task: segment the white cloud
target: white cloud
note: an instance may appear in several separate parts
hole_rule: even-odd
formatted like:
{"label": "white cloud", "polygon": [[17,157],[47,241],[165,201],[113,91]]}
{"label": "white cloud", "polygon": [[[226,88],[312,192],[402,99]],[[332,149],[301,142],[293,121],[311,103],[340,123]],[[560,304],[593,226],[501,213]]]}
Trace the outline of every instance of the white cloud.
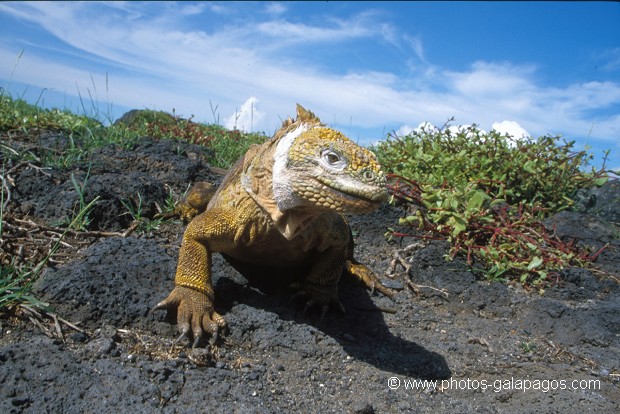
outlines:
{"label": "white cloud", "polygon": [[287,8],[286,7],[283,3],[279,2],[268,2],[265,8],[266,13],[273,15],[280,15],[286,12]]}
{"label": "white cloud", "polygon": [[323,25],[315,25],[288,21],[283,18],[261,22],[252,26],[237,28],[234,34],[245,38],[246,41],[254,38],[259,34],[269,36],[271,40],[277,43],[267,43],[258,47],[265,49],[279,49],[283,47],[290,47],[290,43],[329,42],[332,48],[335,42],[357,39],[379,38],[391,44],[397,43],[395,29],[388,24],[375,22],[372,13],[363,13],[347,19],[331,18],[327,19]]}
{"label": "white cloud", "polygon": [[503,135],[505,134],[509,135],[514,138],[519,139],[525,139],[530,137],[528,131],[521,127],[521,126],[518,122],[505,120],[501,122],[496,122],[492,124],[491,128],[496,131]]}
{"label": "white cloud", "polygon": [[528,78],[536,69],[532,66],[517,66],[510,64],[499,64],[483,62],[478,61],[473,64],[471,70],[464,72],[448,72],[447,76],[451,81],[455,89],[465,95],[475,98],[475,97],[498,96],[524,92],[531,90],[532,86]]}
{"label": "white cloud", "polygon": [[206,3],[195,2],[193,3],[188,3],[190,4],[185,3],[179,8],[178,8],[177,12],[184,15],[196,15],[200,14],[204,11],[206,7]]}
{"label": "white cloud", "polygon": [[256,124],[260,125],[263,118],[266,115],[258,109],[258,99],[254,97],[249,97],[242,105],[240,109],[224,119],[224,126],[229,129],[235,129],[247,132],[257,131],[253,128]]}
{"label": "white cloud", "polygon": [[599,53],[596,57],[601,61],[601,65],[596,68],[598,70],[612,72],[620,70],[620,46],[615,48],[607,49]]}
{"label": "white cloud", "polygon": [[432,133],[440,131],[437,127],[429,122],[421,122],[417,127],[413,127],[407,124],[402,125],[395,133],[399,137],[407,136],[413,132],[427,132]]}
{"label": "white cloud", "polygon": [[415,129],[409,125],[405,124],[406,125],[402,125],[399,129],[395,131],[395,135],[399,137],[402,137],[407,136],[412,133]]}
{"label": "white cloud", "polygon": [[425,57],[424,53],[424,49],[422,41],[418,37],[414,37],[406,34],[402,36],[404,40],[410,47],[415,53],[418,59],[427,65],[429,65]]}

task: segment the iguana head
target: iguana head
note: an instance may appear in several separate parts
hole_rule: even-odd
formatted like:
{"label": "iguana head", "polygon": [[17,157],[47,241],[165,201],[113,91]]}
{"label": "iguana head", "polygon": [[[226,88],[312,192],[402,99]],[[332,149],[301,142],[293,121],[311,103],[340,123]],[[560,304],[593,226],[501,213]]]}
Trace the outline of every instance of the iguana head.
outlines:
{"label": "iguana head", "polygon": [[273,138],[278,141],[274,152],[273,177],[273,196],[281,212],[293,209],[304,211],[331,210],[346,213],[357,213],[373,211],[387,198],[385,175],[372,152],[355,144],[340,132],[324,126],[314,114],[297,105],[297,120],[287,119]]}

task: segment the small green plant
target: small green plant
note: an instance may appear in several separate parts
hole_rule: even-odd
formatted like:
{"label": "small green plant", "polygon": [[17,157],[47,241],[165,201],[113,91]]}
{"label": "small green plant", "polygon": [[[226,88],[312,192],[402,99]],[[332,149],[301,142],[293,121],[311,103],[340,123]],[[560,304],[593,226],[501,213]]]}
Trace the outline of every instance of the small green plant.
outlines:
{"label": "small green plant", "polygon": [[90,175],[90,166],[82,183],[78,183],[73,173],[71,173],[71,180],[78,197],[78,205],[74,209],[72,218],[69,225],[74,227],[69,227],[77,230],[86,230],[90,223],[89,212],[98,200],[99,196],[95,197],[91,202],[87,203],[86,201],[84,192]]}
{"label": "small green plant", "polygon": [[28,276],[24,274],[20,274],[14,266],[0,266],[0,309],[22,301],[28,301],[31,299],[28,295],[29,287],[25,282]]}
{"label": "small green plant", "polygon": [[19,139],[37,142],[42,132],[55,132],[66,139],[66,146],[61,150],[37,145],[36,155],[30,151],[19,151],[6,145],[3,146],[3,152],[10,152],[10,158],[21,161],[26,160],[36,160],[44,165],[62,168],[70,166],[79,161],[85,159],[92,148],[102,145],[110,140],[106,137],[108,129],[98,121],[92,118],[57,109],[43,109],[19,99],[14,99],[7,94],[0,92],[0,132]]}
{"label": "small green plant", "polygon": [[560,143],[561,137],[546,136],[533,140],[516,139],[493,131],[486,133],[481,131],[474,125],[455,133],[448,129],[415,131],[406,137],[391,136],[375,147],[383,166],[388,166],[393,173],[436,188],[446,186],[452,188],[463,188],[473,182],[493,199],[503,199],[510,204],[537,204],[546,211],[560,211],[573,205],[570,197],[577,189],[593,185],[601,185],[608,179],[605,170],[584,172],[593,156],[585,151],[573,151],[574,141]]}
{"label": "small green plant", "polygon": [[533,353],[536,351],[537,347],[535,344],[528,342],[521,342],[520,345],[521,350],[525,353]]}
{"label": "small green plant", "polygon": [[175,210],[177,202],[177,199],[172,188],[168,188],[168,194],[165,201],[165,205],[161,213],[162,214],[171,213]]}
{"label": "small green plant", "polygon": [[[26,301],[29,302],[34,302],[37,300],[28,295],[29,287],[26,282],[29,277],[28,272],[19,272],[12,263],[8,265],[0,265],[0,309],[7,307],[15,303]],[[5,163],[3,163],[2,174],[2,185],[0,188],[0,243],[3,238],[3,232],[5,205],[5,191],[4,184]]]}
{"label": "small green plant", "polygon": [[121,202],[128,211],[134,222],[138,224],[136,230],[143,233],[148,233],[154,230],[158,229],[162,221],[162,219],[149,220],[149,219],[143,216],[142,205],[142,198],[140,193],[138,191],[137,196],[137,201],[132,201],[131,199],[125,200],[121,200]]}
{"label": "small green plant", "polygon": [[0,266],[0,309],[2,309],[20,303],[27,303],[34,306],[42,308],[47,308],[47,304],[39,300],[30,294],[31,287],[41,267],[37,266],[31,269],[23,271],[19,271],[16,267],[10,265],[8,266]]}
{"label": "small green plant", "polygon": [[[605,170],[582,172],[592,156],[583,151],[572,151],[573,141],[558,145],[559,137],[542,137],[536,140],[517,140],[493,131],[485,133],[473,126],[455,133],[448,130],[421,130],[404,137],[392,136],[374,148],[383,166],[391,172],[389,186],[393,197],[418,206],[415,214],[402,218],[401,223],[417,227],[433,237],[441,236],[451,242],[450,259],[460,254],[465,256],[469,265],[489,280],[516,280],[526,285],[538,285],[558,275],[558,270],[568,265],[583,265],[597,256],[600,252],[591,253],[578,250],[572,244],[563,242],[547,232],[540,220],[550,214],[570,207],[572,194],[580,188],[603,184],[607,179]],[[391,237],[405,234],[391,233]]]}
{"label": "small green plant", "polygon": [[265,141],[266,137],[262,134],[256,133],[242,133],[236,130],[228,131],[224,134],[220,128],[219,132],[213,135],[208,146],[214,150],[214,160],[213,165],[222,168],[229,168],[242,156],[247,152],[251,145],[255,144],[259,144]]}
{"label": "small green plant", "polygon": [[[6,207],[5,202],[5,184],[6,186],[5,179],[6,163],[7,162],[3,161],[2,166],[2,174],[0,177],[0,241],[2,241],[3,231],[4,226],[3,224],[4,212]],[[8,204],[8,199],[7,202]]]}

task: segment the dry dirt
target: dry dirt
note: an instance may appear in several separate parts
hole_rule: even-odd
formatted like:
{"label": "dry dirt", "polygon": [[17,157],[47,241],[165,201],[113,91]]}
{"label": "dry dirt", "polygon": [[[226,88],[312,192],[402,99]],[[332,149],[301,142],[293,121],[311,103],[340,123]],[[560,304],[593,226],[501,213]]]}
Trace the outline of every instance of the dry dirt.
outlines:
{"label": "dry dirt", "polygon": [[[417,239],[404,239],[401,244],[387,242],[384,236],[387,227],[396,227],[401,208],[386,206],[375,213],[349,219],[357,241],[356,258],[370,266],[397,293],[394,300],[370,292],[348,277],[341,280],[340,295],[346,314],[332,313],[318,324],[318,312],[303,315],[303,303],[292,299],[286,276],[241,274],[219,256],[214,260],[216,309],[225,316],[229,327],[214,347],[191,350],[186,343],[172,345],[177,333],[173,315],[149,310],[171,291],[183,226],[179,221],[166,221],[156,230],[127,232],[133,221],[125,206],[130,199],[137,205],[139,192],[143,217],[152,218],[171,189],[177,197],[194,181],[221,179],[208,170],[209,152],[203,148],[173,141],[157,142],[146,138],[132,149],[107,146],[70,169],[39,169],[34,163],[10,167],[11,197],[5,216],[2,251],[26,260],[49,248],[49,242],[60,234],[53,229],[70,216],[79,200],[70,176],[83,184],[86,203],[100,196],[90,217],[89,233],[68,234],[34,286],[34,295],[52,306],[53,313],[34,315],[25,306],[0,313],[0,412],[5,413],[232,413],[312,412],[319,413],[479,412],[488,413],[536,412],[541,413],[620,413],[620,241],[617,224],[620,220],[620,186],[617,181],[580,193],[579,211],[560,213],[546,223],[560,235],[596,249],[609,244],[592,269],[564,269],[559,281],[540,295],[517,286],[479,281],[462,260],[446,261],[447,243],[438,240],[403,249]],[[14,148],[33,151],[64,150],[65,136],[44,132],[35,143],[2,136]],[[393,280],[384,276],[397,253],[412,266],[408,275],[398,265]]]}

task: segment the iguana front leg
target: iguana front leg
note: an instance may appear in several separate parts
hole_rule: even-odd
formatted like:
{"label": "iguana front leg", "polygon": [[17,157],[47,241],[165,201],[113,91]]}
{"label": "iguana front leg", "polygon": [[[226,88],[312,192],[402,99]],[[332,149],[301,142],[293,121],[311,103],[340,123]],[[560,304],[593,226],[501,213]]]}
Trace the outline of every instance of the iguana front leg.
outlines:
{"label": "iguana front leg", "polygon": [[341,246],[332,246],[325,251],[317,255],[316,261],[311,268],[307,277],[300,287],[299,295],[303,295],[308,297],[304,310],[305,314],[310,307],[317,305],[321,307],[321,320],[325,315],[331,306],[335,306],[339,311],[344,312],[344,307],[341,303],[338,296],[338,285],[345,261],[345,249]]}
{"label": "iguana front leg", "polygon": [[215,342],[220,328],[225,327],[225,320],[214,309],[214,294],[211,274],[212,270],[211,261],[213,251],[223,251],[234,238],[234,220],[230,215],[219,209],[213,209],[205,212],[195,218],[188,226],[185,232],[181,246],[175,279],[175,288],[166,299],[156,305],[154,309],[161,309],[178,308],[177,317],[178,327],[181,334],[178,340],[184,337],[189,337],[190,329],[194,337],[193,347],[197,346],[204,332],[211,334],[211,343]]}

